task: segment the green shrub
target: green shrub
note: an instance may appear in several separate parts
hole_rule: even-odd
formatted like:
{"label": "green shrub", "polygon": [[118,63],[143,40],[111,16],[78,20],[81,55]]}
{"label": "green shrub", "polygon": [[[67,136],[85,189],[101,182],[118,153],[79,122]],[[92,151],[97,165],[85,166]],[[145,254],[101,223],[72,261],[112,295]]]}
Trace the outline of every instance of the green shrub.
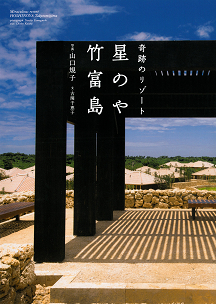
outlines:
{"label": "green shrub", "polygon": [[164,189],[168,189],[172,188],[172,185],[174,181],[175,183],[175,179],[174,174],[168,175],[164,175],[162,176],[156,173],[155,174],[155,182],[158,188],[159,189],[163,190]]}
{"label": "green shrub", "polygon": [[68,179],[70,180],[66,180],[66,190],[74,190],[74,179]]}

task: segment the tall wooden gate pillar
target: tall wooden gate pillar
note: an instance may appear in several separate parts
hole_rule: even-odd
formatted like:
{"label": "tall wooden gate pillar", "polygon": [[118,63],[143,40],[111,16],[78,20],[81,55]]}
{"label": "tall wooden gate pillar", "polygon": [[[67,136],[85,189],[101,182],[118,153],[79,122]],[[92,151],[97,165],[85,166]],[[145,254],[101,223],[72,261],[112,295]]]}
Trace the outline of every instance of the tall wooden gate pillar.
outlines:
{"label": "tall wooden gate pillar", "polygon": [[113,116],[109,115],[102,117],[99,121],[97,132],[97,194],[96,217],[97,220],[113,220],[113,182],[112,178],[113,162],[112,136],[113,124]]}
{"label": "tall wooden gate pillar", "polygon": [[52,46],[48,43],[38,45],[37,52],[37,97],[36,120],[36,160],[35,195],[35,213],[34,236],[34,258],[36,262],[57,262],[62,261],[65,257],[65,199],[66,177],[66,106],[64,100],[64,86],[66,74],[62,69],[60,60],[62,52],[62,43],[56,47],[54,53]]}
{"label": "tall wooden gate pillar", "polygon": [[114,196],[113,205],[113,209],[116,210],[124,210],[125,206],[125,117],[122,115],[115,115],[114,127],[113,134],[113,170],[112,174],[113,178],[113,198]]}
{"label": "tall wooden gate pillar", "polygon": [[74,234],[78,236],[87,236],[94,235],[96,230],[95,215],[96,187],[96,134],[94,126],[90,122],[86,116],[85,118],[80,120],[75,126],[75,150],[74,173]]}
{"label": "tall wooden gate pillar", "polygon": [[117,114],[112,110],[109,115],[100,120],[97,133],[97,199],[96,216],[97,220],[113,220],[113,210],[124,210],[125,194],[125,116]]}

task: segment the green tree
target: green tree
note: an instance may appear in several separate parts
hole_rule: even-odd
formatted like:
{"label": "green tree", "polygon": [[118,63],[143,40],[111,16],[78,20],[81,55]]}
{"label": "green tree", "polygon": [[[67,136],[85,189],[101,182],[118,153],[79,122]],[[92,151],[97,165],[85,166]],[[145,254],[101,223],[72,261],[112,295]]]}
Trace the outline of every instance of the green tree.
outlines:
{"label": "green tree", "polygon": [[186,167],[184,170],[184,175],[185,181],[190,181],[191,179],[192,173],[193,173],[197,170],[192,169],[194,168]]}
{"label": "green tree", "polygon": [[0,172],[0,180],[2,180],[6,178],[8,178],[8,177],[1,169]]}
{"label": "green tree", "polygon": [[68,179],[70,180],[66,180],[66,190],[74,190],[74,179]]}
{"label": "green tree", "polygon": [[7,159],[3,159],[3,163],[4,169],[8,170],[13,168],[13,163],[11,159],[9,158],[5,158]]}
{"label": "green tree", "polygon": [[67,154],[66,159],[66,165],[69,166],[74,167],[74,155],[70,154]]}
{"label": "green tree", "polygon": [[168,189],[172,188],[173,181],[174,183],[175,181],[174,173],[170,175],[164,175],[162,176],[156,173],[155,174],[155,182],[158,188],[161,189]]}

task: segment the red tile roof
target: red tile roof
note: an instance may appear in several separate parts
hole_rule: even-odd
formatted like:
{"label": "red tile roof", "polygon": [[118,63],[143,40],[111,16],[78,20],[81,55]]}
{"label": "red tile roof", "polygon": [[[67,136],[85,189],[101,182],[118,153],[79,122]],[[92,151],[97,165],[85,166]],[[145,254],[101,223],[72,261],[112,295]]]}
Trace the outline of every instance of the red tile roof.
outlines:
{"label": "red tile roof", "polygon": [[66,173],[74,173],[74,168],[69,166],[66,166]]}
{"label": "red tile roof", "polygon": [[35,189],[35,178],[27,176],[26,176],[18,187],[16,191],[19,192],[34,191]]}
{"label": "red tile roof", "polygon": [[10,193],[14,192],[33,191],[35,190],[35,180],[33,177],[29,177],[26,175],[17,175],[0,181],[0,189],[1,191],[4,187],[4,191]]}
{"label": "red tile roof", "polygon": [[125,173],[125,184],[128,185],[150,185],[155,184],[155,180],[154,177],[148,174],[136,171],[131,171],[131,173]]}
{"label": "red tile roof", "polygon": [[74,174],[70,174],[66,176],[66,180],[74,179]]}
{"label": "red tile roof", "polygon": [[15,175],[21,174],[25,174],[25,171],[19,168],[14,167],[14,168],[7,170],[5,170],[5,174],[9,176],[10,177],[17,176]]}

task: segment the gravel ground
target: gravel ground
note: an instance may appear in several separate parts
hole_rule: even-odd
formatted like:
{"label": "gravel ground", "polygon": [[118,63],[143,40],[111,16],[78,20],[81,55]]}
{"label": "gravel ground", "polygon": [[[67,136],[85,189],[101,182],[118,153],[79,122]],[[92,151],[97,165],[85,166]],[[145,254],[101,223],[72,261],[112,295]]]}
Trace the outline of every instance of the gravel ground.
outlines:
{"label": "gravel ground", "polygon": [[36,286],[36,292],[34,297],[33,300],[32,304],[49,304],[50,302],[50,288],[49,286],[45,287],[47,286],[43,286],[39,284],[37,285]]}

